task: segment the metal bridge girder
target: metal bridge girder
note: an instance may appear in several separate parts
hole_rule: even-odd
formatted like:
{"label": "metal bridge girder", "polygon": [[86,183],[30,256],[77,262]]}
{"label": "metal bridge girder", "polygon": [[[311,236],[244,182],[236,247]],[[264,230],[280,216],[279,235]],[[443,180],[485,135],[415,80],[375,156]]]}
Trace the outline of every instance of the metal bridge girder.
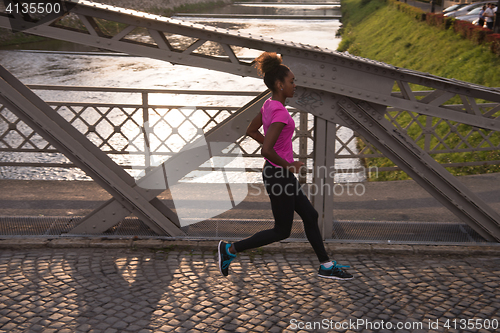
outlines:
{"label": "metal bridge girder", "polygon": [[[173,63],[205,68],[239,75],[257,77],[257,73],[249,60],[237,57],[235,49],[240,47],[263,51],[277,52],[283,55],[286,63],[294,70],[297,85],[307,88],[318,89],[337,93],[352,98],[418,113],[447,119],[481,128],[500,131],[498,116],[492,115],[475,108],[472,113],[467,110],[453,110],[442,104],[455,96],[481,99],[500,103],[500,94],[498,90],[409,70],[362,58],[313,46],[292,42],[278,41],[266,36],[254,36],[150,14],[82,0],[70,2],[70,12],[79,17],[86,30],[79,30],[61,25],[57,19],[43,24],[25,21],[15,24],[24,27],[24,31],[32,34],[79,43],[104,49],[163,60]],[[128,25],[122,31],[113,36],[103,33],[95,22],[96,18]],[[408,84],[415,84],[435,89],[439,97],[418,100],[414,96]],[[138,42],[125,38],[136,28],[144,28],[150,33],[151,43]],[[225,52],[226,57],[212,56],[203,52],[202,47],[207,42],[217,43]],[[172,34],[185,37],[189,42],[187,47],[173,47],[165,34]],[[3,14],[0,18],[0,26],[9,28],[13,18]],[[393,95],[391,88],[397,84],[405,94],[397,96]],[[380,89],[380,85],[391,87],[388,89]],[[442,100],[443,94],[450,98]]]}
{"label": "metal bridge girder", "polygon": [[[160,207],[157,202],[153,205],[146,197],[148,191],[136,186],[133,178],[93,144],[87,138],[77,131],[63,118],[42,100],[0,65],[0,102],[7,107],[42,137],[49,142],[75,164],[84,171],[112,195],[119,204],[111,215],[118,210],[126,211],[129,216],[132,212],[140,218],[153,230],[159,234],[167,233],[172,236],[180,236],[185,234],[163,213],[169,211],[167,207]],[[92,233],[93,225],[87,232]],[[175,214],[168,214],[175,219]],[[100,222],[106,223],[106,219]]]}
{"label": "metal bridge girder", "polygon": [[[356,131],[396,164],[429,193],[463,221],[469,225],[484,238],[490,241],[500,241],[500,215],[469,190],[455,177],[416,144],[412,139],[392,125],[384,116],[386,107],[353,99],[344,96],[301,88],[297,92],[297,97],[290,102],[295,106],[306,110],[323,120],[343,125]],[[323,149],[336,144],[330,140],[320,141],[314,149]],[[326,206],[332,199],[328,199],[324,204]],[[311,95],[317,97],[312,100]],[[323,142],[324,146],[319,147]]]}
{"label": "metal bridge girder", "polygon": [[[326,128],[333,123],[343,124],[365,135],[372,144],[386,154],[413,177],[427,190],[468,223],[487,239],[500,240],[498,232],[499,216],[486,205],[461,187],[451,175],[422,151],[411,139],[399,131],[384,118],[387,107],[445,119],[489,130],[500,131],[500,91],[494,89],[399,68],[382,63],[312,46],[276,40],[267,37],[246,35],[168,18],[85,1],[74,1],[71,12],[77,15],[86,29],[81,31],[61,25],[59,21],[41,24],[26,21],[20,22],[28,33],[75,42],[105,49],[164,60],[172,63],[205,68],[245,76],[257,77],[257,73],[248,60],[237,56],[237,48],[243,48],[280,53],[296,75],[296,84],[302,89],[295,103],[300,108],[326,121],[319,125]],[[125,29],[113,36],[107,35],[101,31],[96,23],[97,18],[125,24]],[[145,28],[150,34],[152,43],[139,43],[126,38],[136,27]],[[227,57],[211,56],[202,50],[206,42],[218,43]],[[228,139],[241,137],[245,132],[241,125],[237,128],[222,124],[221,128],[228,129],[225,134]],[[421,99],[412,91],[411,84],[432,88],[434,92]],[[169,41],[169,33],[183,36],[189,41],[185,47],[175,47]],[[9,28],[10,20],[24,20],[3,15],[0,18],[0,26]],[[457,96],[463,101],[463,108],[444,104]],[[489,107],[479,107],[476,98],[491,102]],[[326,151],[317,154],[325,154],[322,163],[331,163]],[[395,85],[399,87],[401,93],[392,93]],[[417,170],[406,159],[411,160],[418,164]],[[330,131],[325,131],[325,141]],[[334,101],[324,102],[331,97]]]}

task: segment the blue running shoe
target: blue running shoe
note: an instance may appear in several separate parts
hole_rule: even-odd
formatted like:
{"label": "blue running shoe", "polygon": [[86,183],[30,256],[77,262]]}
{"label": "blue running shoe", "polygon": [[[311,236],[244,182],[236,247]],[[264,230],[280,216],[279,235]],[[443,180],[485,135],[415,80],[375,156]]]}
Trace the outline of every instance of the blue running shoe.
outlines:
{"label": "blue running shoe", "polygon": [[353,279],[353,275],[343,270],[343,268],[347,268],[351,266],[346,266],[337,264],[336,261],[332,261],[333,265],[333,266],[329,268],[325,268],[321,264],[318,272],[318,276],[325,278],[341,280],[348,280]]}
{"label": "blue running shoe", "polygon": [[222,275],[224,276],[228,276],[228,270],[229,266],[232,261],[232,260],[236,258],[236,254],[231,254],[229,251],[230,244],[227,243],[221,240],[219,243],[218,250],[218,255],[219,269]]}

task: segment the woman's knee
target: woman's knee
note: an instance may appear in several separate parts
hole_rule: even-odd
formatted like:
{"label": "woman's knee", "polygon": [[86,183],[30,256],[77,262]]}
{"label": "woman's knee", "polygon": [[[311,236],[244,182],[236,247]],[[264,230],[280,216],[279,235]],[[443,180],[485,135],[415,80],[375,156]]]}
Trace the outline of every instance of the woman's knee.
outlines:
{"label": "woman's knee", "polygon": [[291,229],[282,229],[276,230],[275,228],[276,241],[280,241],[289,238],[291,234]]}

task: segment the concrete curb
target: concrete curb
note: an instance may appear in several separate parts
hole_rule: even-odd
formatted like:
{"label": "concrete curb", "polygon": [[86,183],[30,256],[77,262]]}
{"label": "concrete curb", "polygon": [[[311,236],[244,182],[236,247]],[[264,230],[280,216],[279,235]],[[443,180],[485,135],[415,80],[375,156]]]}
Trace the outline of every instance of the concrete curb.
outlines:
{"label": "concrete curb", "polygon": [[[0,239],[0,249],[45,248],[104,248],[115,249],[120,248],[127,249],[180,250],[216,251],[219,240],[178,240],[144,239],[131,238],[125,239],[93,238],[78,237],[72,238],[18,238]],[[489,244],[481,245],[475,244],[453,245],[398,244],[376,243],[347,243],[325,242],[326,250],[332,254],[375,254],[398,255],[477,255],[500,256],[500,244]],[[268,245],[260,249],[265,253],[313,253],[309,242],[295,241],[290,242],[281,242]]]}

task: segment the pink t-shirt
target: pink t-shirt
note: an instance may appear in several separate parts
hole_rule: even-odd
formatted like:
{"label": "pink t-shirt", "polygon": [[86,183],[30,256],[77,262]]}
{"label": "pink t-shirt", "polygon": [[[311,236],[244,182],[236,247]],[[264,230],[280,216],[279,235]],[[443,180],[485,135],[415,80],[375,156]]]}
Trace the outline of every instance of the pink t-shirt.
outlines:
{"label": "pink t-shirt", "polygon": [[[295,127],[295,123],[288,111],[281,102],[270,99],[265,101],[261,110],[264,133],[267,134],[268,127],[273,123],[280,122],[285,124],[274,146],[276,153],[287,162],[292,163],[293,161],[293,154],[292,139]],[[277,167],[277,165],[268,160],[272,164]]]}

